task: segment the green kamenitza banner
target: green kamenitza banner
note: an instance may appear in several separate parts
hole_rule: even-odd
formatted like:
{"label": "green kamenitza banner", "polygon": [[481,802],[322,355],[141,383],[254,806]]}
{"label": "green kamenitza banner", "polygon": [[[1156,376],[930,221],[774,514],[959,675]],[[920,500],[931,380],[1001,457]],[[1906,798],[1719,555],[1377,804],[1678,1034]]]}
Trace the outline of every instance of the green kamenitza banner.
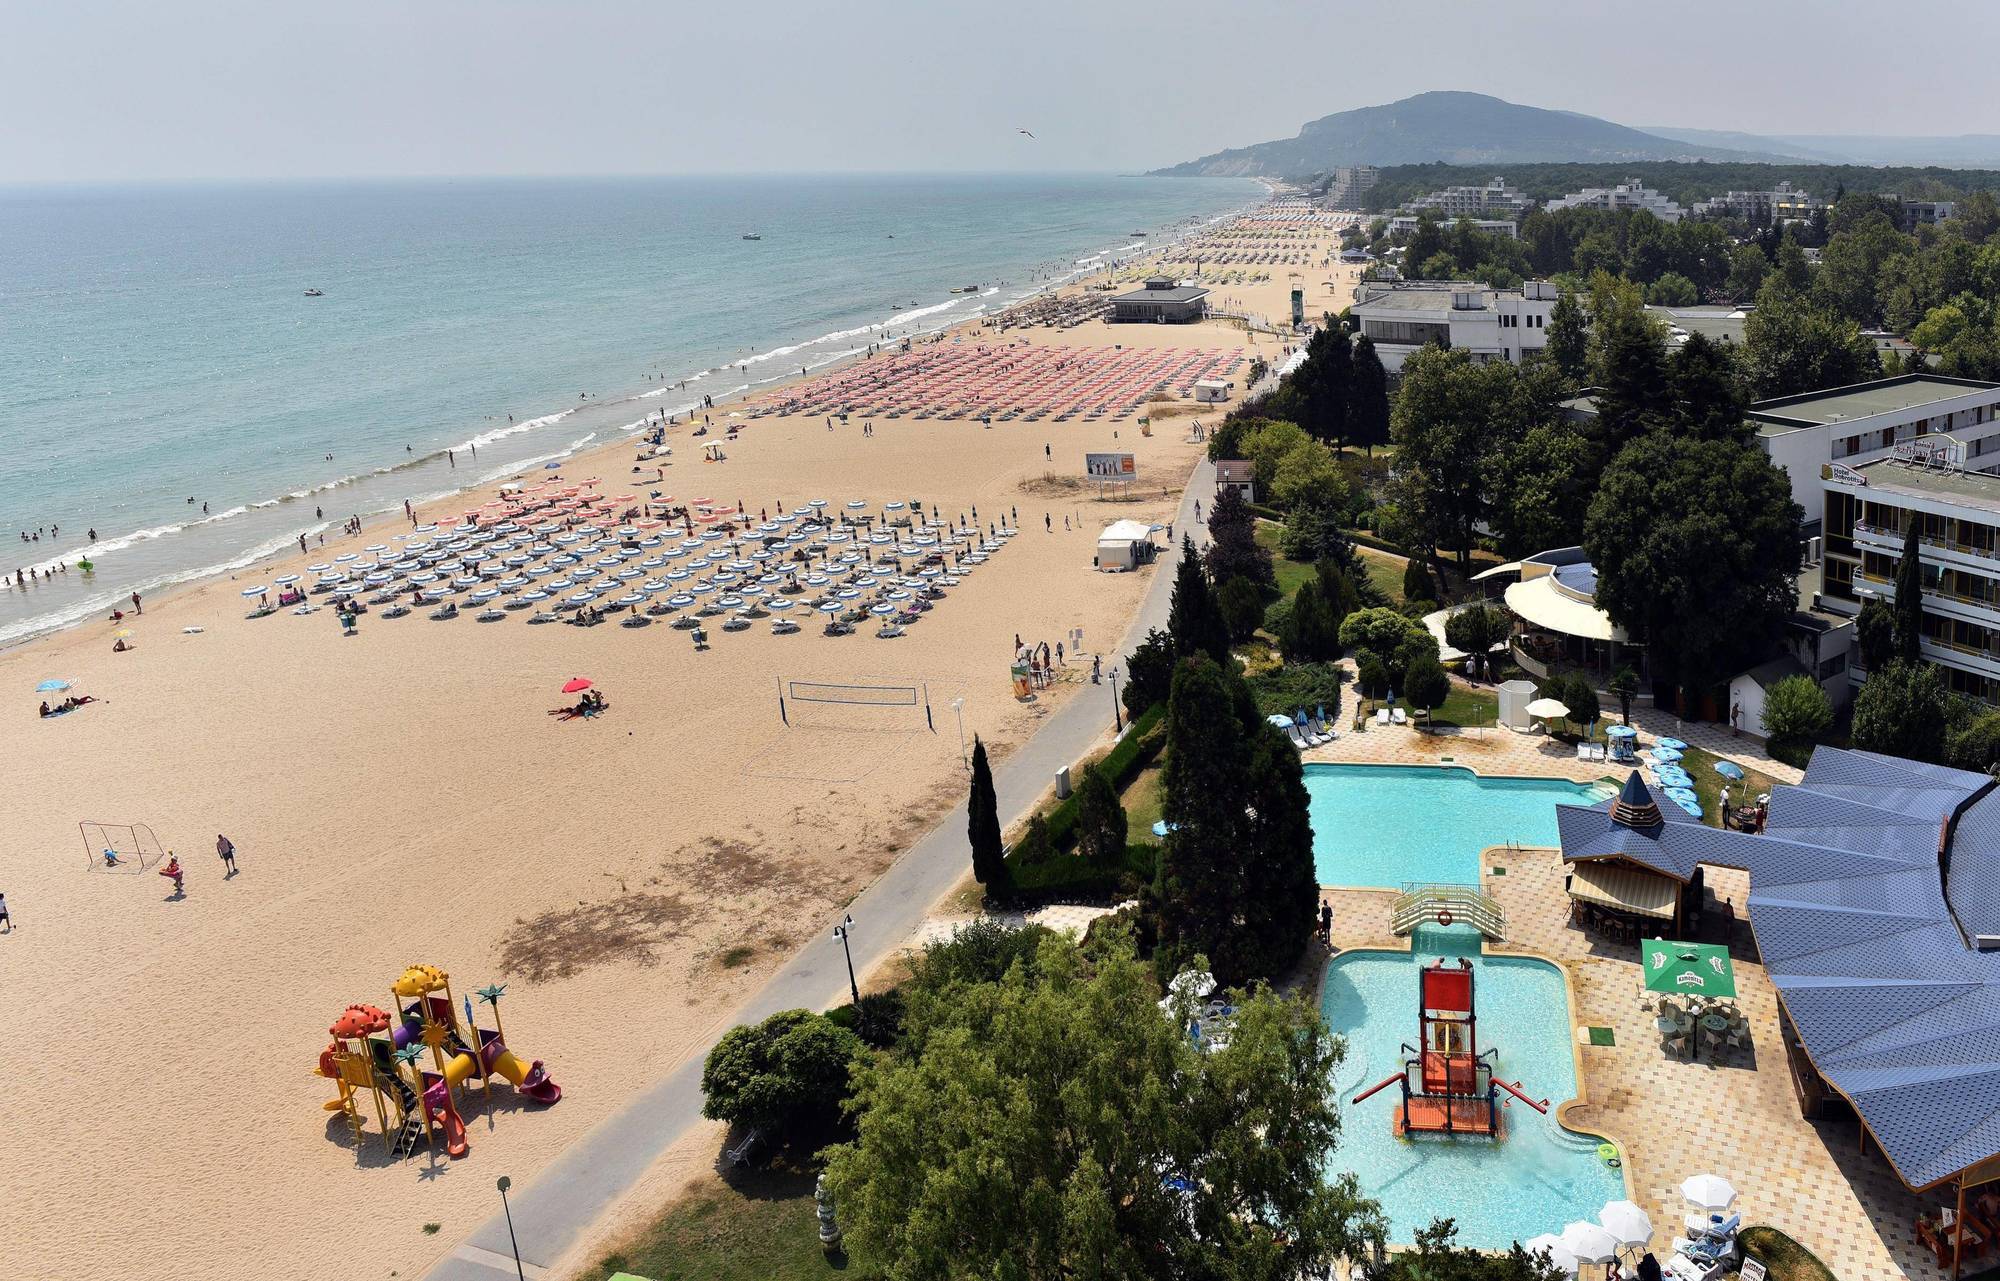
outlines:
{"label": "green kamenitza banner", "polygon": [[1736,995],[1732,963],[1727,949],[1719,945],[1653,939],[1642,941],[1642,954],[1646,989],[1650,991],[1733,999]]}

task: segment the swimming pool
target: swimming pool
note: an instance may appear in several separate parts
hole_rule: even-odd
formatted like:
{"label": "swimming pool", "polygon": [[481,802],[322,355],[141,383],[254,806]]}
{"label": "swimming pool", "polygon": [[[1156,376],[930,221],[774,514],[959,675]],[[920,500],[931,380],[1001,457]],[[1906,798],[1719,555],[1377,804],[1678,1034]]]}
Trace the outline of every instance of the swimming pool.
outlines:
{"label": "swimming pool", "polygon": [[[1347,1056],[1334,1075],[1341,1116],[1340,1143],[1329,1159],[1328,1173],[1355,1172],[1363,1193],[1380,1201],[1394,1242],[1412,1243],[1417,1230],[1444,1216],[1456,1220],[1460,1245],[1496,1250],[1595,1215],[1604,1202],[1626,1197],[1622,1176],[1596,1155],[1601,1139],[1565,1129],[1555,1119],[1557,1107],[1577,1094],[1565,981],[1554,965],[1531,958],[1481,955],[1476,933],[1462,927],[1418,929],[1411,953],[1365,950],[1346,952],[1329,960],[1320,1005],[1329,1027],[1347,1038]],[[1401,1097],[1394,1087],[1354,1104],[1354,1094],[1396,1072],[1406,1059],[1399,1046],[1417,1041],[1418,968],[1441,957],[1473,959],[1480,1048],[1497,1047],[1496,1076],[1551,1104],[1546,1116],[1516,1101],[1505,1110],[1503,1138],[1396,1138],[1391,1123]]]}
{"label": "swimming pool", "polygon": [[1557,845],[1556,805],[1591,805],[1601,798],[1600,786],[1557,779],[1483,778],[1461,767],[1307,764],[1303,775],[1309,797],[1317,877],[1325,885],[1396,888],[1406,882],[1480,883],[1479,852],[1486,847],[1508,843],[1549,846]]}

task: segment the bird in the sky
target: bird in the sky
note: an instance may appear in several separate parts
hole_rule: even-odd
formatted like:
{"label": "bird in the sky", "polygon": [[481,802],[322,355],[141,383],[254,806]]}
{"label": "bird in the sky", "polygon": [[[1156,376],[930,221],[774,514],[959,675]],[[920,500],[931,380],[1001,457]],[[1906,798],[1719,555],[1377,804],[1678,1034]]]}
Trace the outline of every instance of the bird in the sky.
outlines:
{"label": "bird in the sky", "polygon": [[1027,136],[1031,139],[1035,138],[1035,134],[1024,128],[1017,130],[1017,133]]}

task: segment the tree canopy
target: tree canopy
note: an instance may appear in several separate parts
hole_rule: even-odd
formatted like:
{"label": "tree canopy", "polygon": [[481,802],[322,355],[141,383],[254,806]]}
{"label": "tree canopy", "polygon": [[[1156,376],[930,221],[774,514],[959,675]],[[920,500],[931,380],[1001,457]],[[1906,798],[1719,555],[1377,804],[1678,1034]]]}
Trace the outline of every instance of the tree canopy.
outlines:
{"label": "tree canopy", "polygon": [[1598,573],[1596,600],[1635,639],[1648,645],[1655,672],[1676,677],[1691,696],[1737,660],[1761,656],[1787,614],[1796,608],[1801,508],[1792,499],[1788,476],[1753,445],[1656,433],[1633,442],[1606,468],[1586,521],[1584,545]]}
{"label": "tree canopy", "polygon": [[955,985],[950,1000],[913,1002],[906,1020],[918,1049],[864,1069],[856,1089],[857,1139],[829,1150],[826,1180],[850,1242],[891,1281],[952,1281],[973,1276],[1025,1281],[1068,1281],[1080,1277],[1287,1281],[1324,1271],[1336,1258],[1367,1258],[1384,1236],[1383,1221],[1349,1176],[1329,1181],[1323,1167],[1339,1136],[1330,1080],[1342,1049],[1309,1003],[1260,991],[1238,998],[1226,1046],[1204,1051],[1154,1005],[1159,991],[1126,942],[1098,945],[1090,957],[1063,937],[1042,938],[1032,966],[1016,963],[998,980]]}

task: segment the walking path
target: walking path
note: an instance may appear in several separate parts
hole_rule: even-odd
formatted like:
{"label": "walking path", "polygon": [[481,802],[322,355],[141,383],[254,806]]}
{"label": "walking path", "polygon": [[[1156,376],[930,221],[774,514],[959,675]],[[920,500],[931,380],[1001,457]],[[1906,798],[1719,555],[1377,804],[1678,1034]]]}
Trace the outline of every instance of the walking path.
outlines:
{"label": "walking path", "polygon": [[[703,1048],[591,1131],[511,1196],[512,1225],[530,1273],[550,1267],[689,1128],[701,1121],[700,1079],[707,1048]],[[846,909],[854,917],[853,964],[859,974],[906,945],[936,902],[953,888],[969,867],[965,807],[961,802]],[[1046,791],[1057,769],[1071,765],[1103,738],[1112,714],[1110,684],[1078,692],[994,772],[1002,827],[1023,817]],[[831,918],[807,945],[735,1013],[735,1023],[754,1022],[782,1009],[824,1008],[846,994],[847,975],[841,950],[830,941]],[[1215,469],[1205,460],[1195,470],[1174,521],[1176,541],[1158,558],[1148,590],[1124,641],[1109,653],[1120,661],[1151,627],[1165,627],[1183,529],[1205,542],[1205,526],[1194,519],[1194,502],[1213,503]],[[514,1276],[508,1221],[494,1215],[427,1273],[428,1281],[503,1281]]]}

